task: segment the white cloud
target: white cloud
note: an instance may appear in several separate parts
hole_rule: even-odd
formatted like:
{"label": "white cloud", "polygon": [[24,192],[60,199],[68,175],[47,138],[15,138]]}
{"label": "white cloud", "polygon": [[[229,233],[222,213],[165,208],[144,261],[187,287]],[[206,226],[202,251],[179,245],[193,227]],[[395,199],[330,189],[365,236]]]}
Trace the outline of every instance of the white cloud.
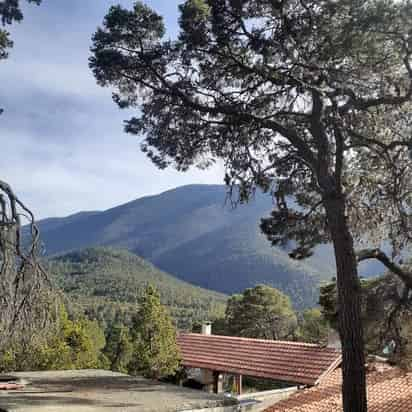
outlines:
{"label": "white cloud", "polygon": [[10,182],[26,203],[32,207],[38,217],[67,215],[82,210],[103,210],[145,195],[154,194],[183,184],[200,183],[222,183],[223,170],[219,166],[207,171],[193,170],[183,174],[173,170],[160,171],[139,151],[136,139],[130,136],[121,136],[117,139],[87,140],[70,147],[63,141],[59,143],[50,141],[38,146],[36,137],[24,135],[9,135],[9,143],[3,152],[3,178]]}

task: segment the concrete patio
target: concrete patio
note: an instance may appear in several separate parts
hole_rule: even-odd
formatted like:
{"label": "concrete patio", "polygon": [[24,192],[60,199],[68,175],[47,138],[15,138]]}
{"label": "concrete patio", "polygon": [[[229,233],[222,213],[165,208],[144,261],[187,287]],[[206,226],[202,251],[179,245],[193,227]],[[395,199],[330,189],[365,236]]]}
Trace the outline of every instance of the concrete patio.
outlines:
{"label": "concrete patio", "polygon": [[27,372],[13,373],[13,377],[30,382],[23,389],[11,391],[0,391],[0,412],[93,412],[99,411],[112,412],[167,412],[203,410],[209,408],[223,410],[225,406],[233,405],[233,401],[217,395],[149,380],[139,377],[133,377],[119,373],[100,370],[80,370],[76,371]]}

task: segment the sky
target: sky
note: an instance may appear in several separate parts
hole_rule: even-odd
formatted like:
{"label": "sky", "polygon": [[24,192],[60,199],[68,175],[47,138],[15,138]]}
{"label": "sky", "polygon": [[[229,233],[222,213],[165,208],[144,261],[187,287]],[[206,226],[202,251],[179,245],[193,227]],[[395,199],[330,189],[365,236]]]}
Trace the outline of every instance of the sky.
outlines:
{"label": "sky", "polygon": [[[0,118],[0,138],[2,142],[0,162],[0,178],[10,183],[18,195],[34,212],[37,218],[63,216],[83,210],[103,210],[146,195],[151,195],[182,185],[196,183],[223,183],[223,168],[218,166],[206,171],[195,169],[182,173],[172,169],[158,170],[139,149],[139,138],[123,133],[123,123],[131,114],[119,109],[111,99],[111,90],[98,87],[88,67],[88,60],[92,34],[101,23],[110,5],[119,3],[130,8],[134,2],[127,0],[43,0],[42,6],[24,5],[24,21],[10,29],[15,44],[8,60],[0,62],[0,106],[6,110]],[[164,17],[169,36],[174,37],[177,31],[177,10],[178,0],[147,0],[146,2]]]}

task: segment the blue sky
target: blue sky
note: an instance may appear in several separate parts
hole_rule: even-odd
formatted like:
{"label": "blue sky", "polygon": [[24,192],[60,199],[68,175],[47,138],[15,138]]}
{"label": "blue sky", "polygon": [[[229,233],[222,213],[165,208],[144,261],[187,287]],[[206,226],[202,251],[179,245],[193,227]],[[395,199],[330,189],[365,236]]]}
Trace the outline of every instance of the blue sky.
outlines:
{"label": "blue sky", "polygon": [[[100,24],[110,5],[119,3],[130,7],[133,1],[87,0],[43,0],[41,7],[24,5],[25,20],[11,29],[15,45],[8,60],[0,63],[0,106],[6,110],[0,119],[0,138],[4,140],[0,162],[2,178],[11,184],[25,203],[31,207],[38,217],[62,216],[82,210],[102,210],[145,195],[158,193],[173,187],[191,183],[223,183],[223,170],[219,167],[206,171],[194,169],[186,173],[179,173],[171,169],[160,171],[140,152],[138,138],[123,133],[123,122],[129,114],[121,111],[112,103],[110,90],[99,88],[88,68],[88,60],[91,35]],[[177,10],[178,0],[151,0],[146,2],[164,16],[169,35],[173,37],[177,29]]]}

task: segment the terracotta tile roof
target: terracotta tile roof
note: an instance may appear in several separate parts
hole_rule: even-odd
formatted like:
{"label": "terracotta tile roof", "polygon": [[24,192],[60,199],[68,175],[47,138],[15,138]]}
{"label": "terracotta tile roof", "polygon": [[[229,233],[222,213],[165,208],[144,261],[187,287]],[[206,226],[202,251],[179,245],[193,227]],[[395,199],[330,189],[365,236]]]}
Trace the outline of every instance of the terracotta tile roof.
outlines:
{"label": "terracotta tile roof", "polygon": [[209,369],[222,372],[240,374],[247,376],[266,378],[298,384],[315,385],[321,379],[336,368],[341,363],[341,354],[336,350],[315,345],[293,342],[265,340],[213,335],[191,334],[179,334],[178,339],[183,366]]}
{"label": "terracotta tile roof", "polygon": [[[385,370],[369,372],[367,376],[367,384],[368,412],[408,412],[412,411],[412,373],[406,373],[397,368],[386,368]],[[342,382],[341,369],[337,369],[321,383],[317,386],[312,388],[303,390],[293,395],[288,399],[280,402],[267,409],[265,412],[342,412],[341,384]]]}
{"label": "terracotta tile roof", "polygon": [[24,385],[16,383],[0,383],[0,390],[8,391],[11,390],[16,390],[23,389],[24,387]]}

